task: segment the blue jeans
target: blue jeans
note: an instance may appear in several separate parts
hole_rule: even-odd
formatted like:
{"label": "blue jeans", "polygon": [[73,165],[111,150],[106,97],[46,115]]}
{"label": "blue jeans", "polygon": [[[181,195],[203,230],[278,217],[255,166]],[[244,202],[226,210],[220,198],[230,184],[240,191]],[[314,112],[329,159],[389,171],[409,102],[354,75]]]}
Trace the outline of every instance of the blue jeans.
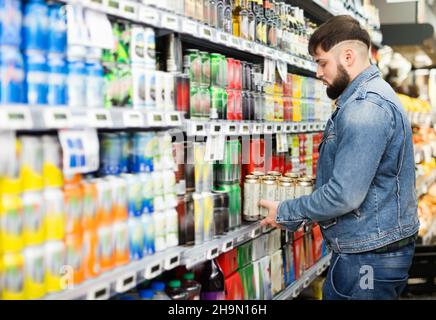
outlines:
{"label": "blue jeans", "polygon": [[328,300],[387,300],[398,299],[405,288],[407,284],[408,274],[414,254],[415,248],[415,243],[410,244],[393,252],[383,253],[378,253],[368,252],[356,254],[339,254],[333,252],[330,267],[323,288],[323,299]]}

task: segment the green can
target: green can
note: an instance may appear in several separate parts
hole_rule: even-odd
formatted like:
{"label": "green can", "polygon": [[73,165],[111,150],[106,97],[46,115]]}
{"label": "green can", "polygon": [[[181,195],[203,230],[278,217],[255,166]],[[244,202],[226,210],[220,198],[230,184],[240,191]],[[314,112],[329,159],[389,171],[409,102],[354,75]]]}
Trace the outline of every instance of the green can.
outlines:
{"label": "green can", "polygon": [[214,53],[210,55],[210,76],[211,86],[220,87],[222,86],[222,77],[221,72],[222,66],[221,68],[222,60],[222,55],[215,53]]}
{"label": "green can", "polygon": [[241,225],[241,190],[238,182],[237,184],[225,185],[218,185],[214,187],[214,191],[224,192],[228,193],[229,197],[229,230],[232,230],[236,228]]}
{"label": "green can", "polygon": [[200,101],[200,110],[201,118],[205,119],[209,119],[211,112],[211,92],[209,86],[201,86],[198,92],[199,97]]}
{"label": "green can", "polygon": [[222,89],[218,87],[211,87],[210,89],[211,99],[211,103],[210,110],[211,108],[210,117],[212,119],[223,119],[219,116],[222,114],[222,101],[223,103],[222,95],[223,89]]}
{"label": "green can", "polygon": [[210,86],[211,82],[211,60],[210,56],[208,52],[200,52],[201,70],[200,80],[200,84],[203,86]]}
{"label": "green can", "polygon": [[201,95],[200,88],[195,85],[191,84],[190,89],[190,114],[191,118],[201,118],[202,114],[201,113]]}
{"label": "green can", "polygon": [[189,49],[184,57],[184,66],[189,69],[189,73],[190,81],[193,84],[199,85],[201,81],[202,65],[201,59],[200,55],[199,50],[191,49]]}

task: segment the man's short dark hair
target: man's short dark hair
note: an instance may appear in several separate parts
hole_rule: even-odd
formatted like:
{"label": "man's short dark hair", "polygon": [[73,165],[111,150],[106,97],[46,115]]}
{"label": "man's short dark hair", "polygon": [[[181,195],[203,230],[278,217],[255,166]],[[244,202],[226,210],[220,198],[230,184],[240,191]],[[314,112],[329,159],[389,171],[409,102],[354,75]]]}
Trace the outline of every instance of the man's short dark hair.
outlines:
{"label": "man's short dark hair", "polygon": [[360,26],[359,22],[348,15],[339,15],[331,18],[323,24],[314,32],[309,41],[309,45],[308,49],[310,54],[314,57],[316,50],[320,47],[326,52],[327,52],[336,45],[341,42],[349,40],[355,40],[363,42],[369,49],[371,43],[370,37],[368,32]]}

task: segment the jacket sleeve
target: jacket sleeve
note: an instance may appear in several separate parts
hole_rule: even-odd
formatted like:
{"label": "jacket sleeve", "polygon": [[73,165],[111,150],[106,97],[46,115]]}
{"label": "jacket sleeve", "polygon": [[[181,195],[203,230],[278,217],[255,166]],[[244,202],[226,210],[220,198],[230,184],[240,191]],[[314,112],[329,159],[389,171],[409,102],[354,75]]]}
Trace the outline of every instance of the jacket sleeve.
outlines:
{"label": "jacket sleeve", "polygon": [[336,140],[337,146],[332,177],[328,182],[316,190],[310,196],[303,196],[297,199],[284,201],[279,204],[276,221],[291,229],[297,229],[300,224],[306,220],[319,221],[326,221],[350,212],[360,207],[366,197],[371,183],[375,175],[389,140],[393,133],[393,116],[381,106],[362,100],[357,100],[351,105],[346,106],[342,113],[337,115]]}

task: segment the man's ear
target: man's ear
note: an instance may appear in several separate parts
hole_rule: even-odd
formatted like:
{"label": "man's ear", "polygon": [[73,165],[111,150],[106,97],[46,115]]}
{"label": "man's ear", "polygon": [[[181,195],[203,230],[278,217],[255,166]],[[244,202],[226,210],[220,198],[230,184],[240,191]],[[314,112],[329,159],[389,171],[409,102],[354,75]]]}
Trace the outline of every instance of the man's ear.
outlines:
{"label": "man's ear", "polygon": [[346,48],[343,54],[343,59],[344,59],[343,63],[344,65],[349,67],[354,63],[355,59],[355,52],[350,48]]}

